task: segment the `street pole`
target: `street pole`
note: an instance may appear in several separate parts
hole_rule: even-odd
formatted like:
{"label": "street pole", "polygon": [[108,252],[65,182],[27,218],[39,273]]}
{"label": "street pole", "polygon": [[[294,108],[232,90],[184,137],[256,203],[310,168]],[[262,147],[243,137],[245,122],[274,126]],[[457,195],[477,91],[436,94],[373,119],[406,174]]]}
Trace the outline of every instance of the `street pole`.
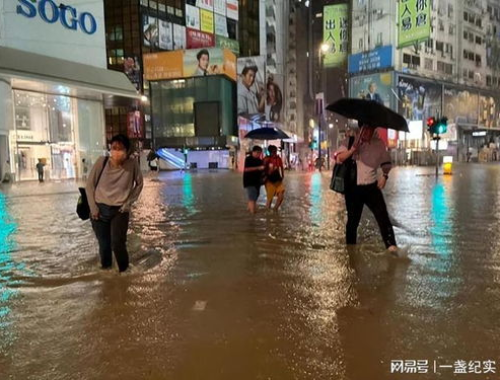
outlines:
{"label": "street pole", "polygon": [[321,121],[322,115],[321,112],[318,117],[318,155],[319,169],[320,173],[322,171],[322,167],[321,160],[322,156],[321,142],[322,125]]}
{"label": "street pole", "polygon": [[322,149],[321,145],[322,139],[322,122],[324,117],[323,113],[325,108],[325,102],[326,98],[325,85],[324,58],[323,45],[319,51],[320,63],[321,77],[321,82],[320,87],[321,85],[322,97],[320,107],[318,114],[318,151],[319,171],[322,172]]}
{"label": "street pole", "polygon": [[324,55],[321,49],[319,51],[320,66],[321,74],[321,85],[320,85],[322,92],[322,97],[318,111],[318,153],[319,171],[321,172],[322,167],[321,160],[321,138],[322,122],[325,99],[325,94],[324,89],[325,91],[324,80],[325,71],[324,64]]}
{"label": "street pole", "polygon": [[435,171],[436,178],[438,178],[439,172],[439,163],[440,159],[439,150],[439,142],[440,138],[438,133],[436,139],[436,173]]}

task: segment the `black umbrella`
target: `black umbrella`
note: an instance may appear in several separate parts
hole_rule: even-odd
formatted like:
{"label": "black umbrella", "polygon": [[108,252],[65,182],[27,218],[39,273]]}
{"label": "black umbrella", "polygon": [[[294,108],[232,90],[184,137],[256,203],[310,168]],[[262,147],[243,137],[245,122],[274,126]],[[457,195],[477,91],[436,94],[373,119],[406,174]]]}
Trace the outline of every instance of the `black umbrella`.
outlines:
{"label": "black umbrella", "polygon": [[327,106],[326,109],[351,119],[356,119],[362,125],[367,125],[373,127],[377,127],[388,128],[404,132],[409,132],[408,124],[404,117],[381,104],[371,100],[347,98],[343,98]]}
{"label": "black umbrella", "polygon": [[246,138],[260,140],[282,140],[291,138],[285,133],[281,130],[277,128],[259,128],[249,132],[245,137]]}

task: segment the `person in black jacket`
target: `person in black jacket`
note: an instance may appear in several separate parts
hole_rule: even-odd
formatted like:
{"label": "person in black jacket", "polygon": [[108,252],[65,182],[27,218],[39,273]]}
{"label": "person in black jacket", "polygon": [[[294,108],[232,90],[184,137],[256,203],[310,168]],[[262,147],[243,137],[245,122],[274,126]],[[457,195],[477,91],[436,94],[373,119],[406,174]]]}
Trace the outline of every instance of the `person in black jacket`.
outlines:
{"label": "person in black jacket", "polygon": [[248,209],[252,214],[256,213],[256,203],[259,197],[262,183],[264,167],[263,160],[261,159],[262,153],[262,148],[258,146],[254,146],[250,155],[247,156],[245,160],[245,165],[243,177],[243,185],[247,193],[248,199]]}

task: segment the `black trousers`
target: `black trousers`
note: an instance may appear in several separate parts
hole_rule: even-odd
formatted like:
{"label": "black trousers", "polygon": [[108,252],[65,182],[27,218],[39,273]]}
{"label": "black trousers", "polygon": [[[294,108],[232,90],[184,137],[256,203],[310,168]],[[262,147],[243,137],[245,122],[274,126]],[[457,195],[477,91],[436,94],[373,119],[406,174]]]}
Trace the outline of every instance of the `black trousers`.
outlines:
{"label": "black trousers", "polygon": [[44,180],[44,174],[43,170],[41,173],[39,170],[38,174],[38,178],[39,182],[43,182]]}
{"label": "black trousers", "polygon": [[114,252],[120,273],[124,271],[129,267],[129,258],[126,246],[127,235],[129,220],[129,213],[123,213],[119,212],[120,207],[110,206],[102,204],[98,204],[99,210],[99,220],[92,220],[92,226],[99,244],[99,251],[103,270],[112,266],[112,252]]}
{"label": "black trousers", "polygon": [[357,231],[361,218],[364,205],[366,204],[375,217],[379,227],[386,248],[396,244],[395,237],[392,224],[389,217],[385,201],[381,190],[377,187],[377,183],[368,185],[354,186],[346,191],[345,196],[346,206],[348,214],[348,218],[346,230],[346,244],[356,244],[357,240]]}

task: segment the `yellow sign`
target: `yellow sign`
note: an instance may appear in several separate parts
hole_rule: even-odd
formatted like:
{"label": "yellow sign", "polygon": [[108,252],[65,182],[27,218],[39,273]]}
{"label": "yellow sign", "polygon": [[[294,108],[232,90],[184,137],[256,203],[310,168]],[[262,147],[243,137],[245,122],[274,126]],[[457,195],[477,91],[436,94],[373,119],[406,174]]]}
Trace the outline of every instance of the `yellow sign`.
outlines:
{"label": "yellow sign", "polygon": [[[236,70],[236,55],[227,49],[212,48],[202,49],[182,50],[149,54],[145,54],[143,58],[145,79],[151,81],[186,78],[195,76],[206,75],[224,75],[236,81],[237,77]],[[203,61],[201,57],[207,57]]]}
{"label": "yellow sign", "polygon": [[144,64],[144,72],[146,80],[152,81],[162,79],[168,79],[183,78],[183,61],[184,53],[181,49],[176,51],[150,54],[145,54],[143,58]]}
{"label": "yellow sign", "polygon": [[202,9],[200,11],[201,31],[212,34],[214,33],[214,13],[210,11]]}

